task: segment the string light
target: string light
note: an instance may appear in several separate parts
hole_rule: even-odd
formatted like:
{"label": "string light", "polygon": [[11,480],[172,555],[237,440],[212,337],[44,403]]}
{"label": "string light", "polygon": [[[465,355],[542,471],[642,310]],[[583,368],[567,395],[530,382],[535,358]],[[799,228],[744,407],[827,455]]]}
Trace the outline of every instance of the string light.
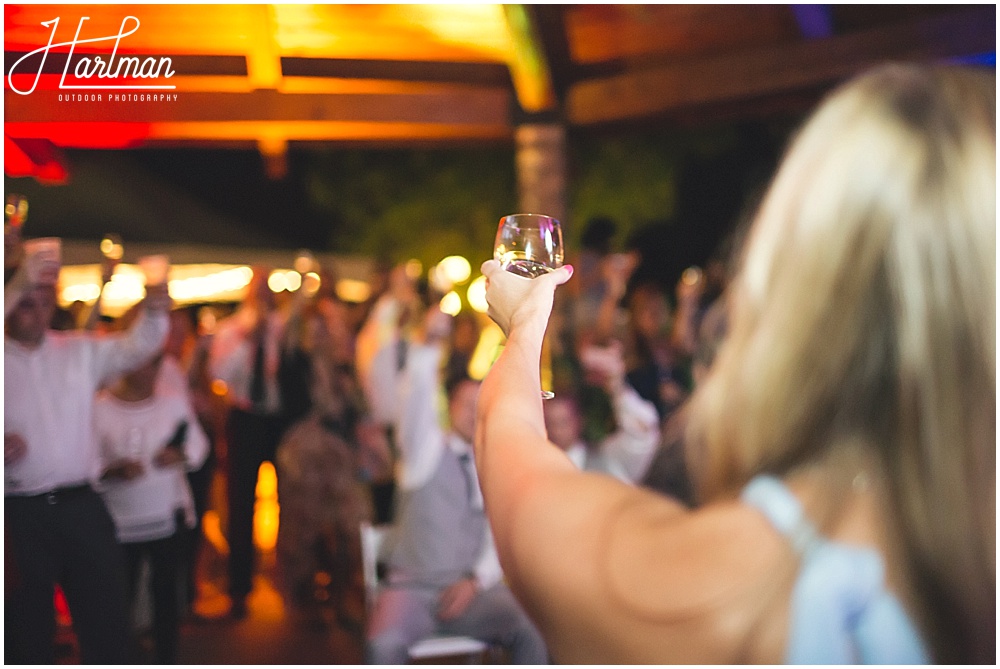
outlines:
{"label": "string light", "polygon": [[462,305],[461,297],[454,291],[449,291],[441,300],[439,304],[442,312],[455,317],[461,311]]}
{"label": "string light", "polygon": [[345,302],[358,303],[366,301],[371,296],[371,287],[367,282],[351,279],[341,279],[337,281],[335,289],[338,297]]}
{"label": "string light", "polygon": [[268,279],[268,286],[272,292],[279,293],[288,289],[289,288],[286,274],[282,271],[276,270],[271,272]]}
{"label": "string light", "polygon": [[473,310],[479,313],[486,313],[488,310],[488,304],[486,300],[486,277],[481,275],[470,284],[467,290],[467,299],[470,306]]}
{"label": "string light", "polygon": [[438,264],[439,271],[454,285],[461,284],[468,280],[471,274],[471,265],[467,259],[458,255],[454,255],[443,258]]}
{"label": "string light", "polygon": [[411,259],[404,265],[404,270],[407,277],[411,280],[415,280],[419,278],[423,271],[423,265],[419,259]]}
{"label": "string light", "polygon": [[[175,266],[171,267],[171,274],[176,277],[169,281],[168,288],[171,298],[178,304],[212,301],[238,300],[242,298],[242,293],[252,278],[252,270],[246,266],[202,265]],[[143,298],[145,294],[144,276],[137,266],[129,264],[119,264],[109,283],[104,288],[102,310],[109,315],[118,316]],[[101,294],[101,270],[99,265],[64,266],[60,273],[60,302],[63,307],[80,300],[91,305]]]}

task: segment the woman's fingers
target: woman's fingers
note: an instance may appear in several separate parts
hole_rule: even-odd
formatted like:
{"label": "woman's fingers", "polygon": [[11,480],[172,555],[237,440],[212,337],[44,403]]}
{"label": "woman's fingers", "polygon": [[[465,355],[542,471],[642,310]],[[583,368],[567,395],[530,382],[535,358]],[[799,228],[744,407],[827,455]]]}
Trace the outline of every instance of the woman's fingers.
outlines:
{"label": "woman's fingers", "polygon": [[508,335],[512,326],[516,325],[519,320],[532,318],[537,316],[547,318],[551,309],[553,294],[557,286],[563,284],[571,278],[573,271],[572,266],[565,266],[551,272],[532,279],[520,276],[504,271],[498,261],[491,259],[482,264],[481,270],[486,279],[486,296],[489,307],[488,314],[501,328]]}

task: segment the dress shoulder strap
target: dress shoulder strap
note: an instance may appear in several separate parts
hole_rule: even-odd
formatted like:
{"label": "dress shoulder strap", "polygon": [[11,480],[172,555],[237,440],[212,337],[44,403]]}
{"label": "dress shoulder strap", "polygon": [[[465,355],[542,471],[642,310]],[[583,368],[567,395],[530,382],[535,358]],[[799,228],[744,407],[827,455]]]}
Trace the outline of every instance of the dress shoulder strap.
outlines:
{"label": "dress shoulder strap", "polygon": [[880,554],[871,549],[828,540],[820,535],[804,513],[799,501],[778,478],[764,475],[756,477],[744,488],[741,498],[743,502],[759,510],[780,533],[788,539],[801,559],[801,569],[793,589],[789,632],[785,661],[791,664],[925,664],[929,659],[917,630],[893,594],[885,588],[883,563]]}
{"label": "dress shoulder strap", "polygon": [[744,489],[741,496],[742,501],[758,509],[769,521],[775,529],[788,539],[799,554],[804,555],[810,548],[814,547],[819,538],[813,525],[805,516],[798,500],[779,478],[763,475],[754,478]]}

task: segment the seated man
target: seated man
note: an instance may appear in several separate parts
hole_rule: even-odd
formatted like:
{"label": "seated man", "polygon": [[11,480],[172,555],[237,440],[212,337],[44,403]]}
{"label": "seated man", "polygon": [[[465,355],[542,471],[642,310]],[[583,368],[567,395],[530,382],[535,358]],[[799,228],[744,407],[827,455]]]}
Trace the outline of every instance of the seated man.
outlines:
{"label": "seated man", "polygon": [[655,406],[642,398],[625,380],[625,366],[620,345],[601,348],[592,346],[586,349],[581,361],[588,378],[596,385],[603,387],[611,399],[616,427],[615,431],[596,444],[587,444],[582,437],[582,419],[578,402],[571,394],[561,393],[544,403],[544,418],[549,439],[565,453],[578,468],[610,475],[627,483],[635,483],[641,479],[656,451],[660,438],[659,418]]}
{"label": "seated man", "polygon": [[[394,535],[390,538],[387,578],[376,599],[367,634],[367,662],[375,664],[407,663],[410,644],[433,633],[470,636],[507,649],[512,664],[538,664],[548,662],[544,642],[505,584],[485,515],[471,450],[478,383],[466,377],[447,383],[450,430],[442,429],[438,416],[439,378],[443,342],[448,330],[448,318],[432,309],[425,330],[401,353],[397,343],[389,342],[376,353],[370,372],[369,392],[381,394],[381,404],[395,406],[394,425],[401,466],[398,483],[399,498]],[[384,401],[391,395],[397,401]]]}

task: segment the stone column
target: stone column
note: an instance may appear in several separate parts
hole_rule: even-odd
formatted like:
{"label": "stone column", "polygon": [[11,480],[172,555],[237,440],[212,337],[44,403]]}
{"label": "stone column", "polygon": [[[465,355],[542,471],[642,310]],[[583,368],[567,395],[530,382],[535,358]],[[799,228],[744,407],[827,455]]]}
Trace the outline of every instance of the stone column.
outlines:
{"label": "stone column", "polygon": [[516,159],[520,212],[542,214],[554,217],[565,223],[566,201],[565,128],[557,124],[523,124],[516,129],[515,136],[517,150]]}
{"label": "stone column", "polygon": [[[542,214],[556,218],[566,225],[566,184],[565,127],[551,123],[522,124],[516,130],[516,163],[520,212]],[[543,390],[551,390],[555,385],[552,366],[553,352],[551,338],[547,333],[543,346],[540,372]]]}

